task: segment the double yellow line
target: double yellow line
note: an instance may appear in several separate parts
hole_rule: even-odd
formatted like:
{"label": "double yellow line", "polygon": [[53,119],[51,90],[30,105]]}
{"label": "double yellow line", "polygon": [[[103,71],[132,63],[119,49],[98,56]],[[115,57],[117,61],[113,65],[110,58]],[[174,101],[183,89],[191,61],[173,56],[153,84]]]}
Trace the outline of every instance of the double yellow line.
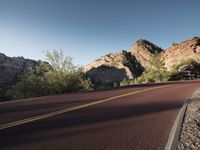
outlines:
{"label": "double yellow line", "polygon": [[[17,126],[24,124],[25,124],[39,120],[47,118],[61,114],[72,111],[84,108],[95,105],[106,102],[117,99],[131,95],[144,92],[147,91],[164,87],[167,87],[165,86],[161,86],[157,87],[154,87],[142,90],[132,92],[125,94],[120,95],[118,96],[114,96],[109,98],[96,101],[87,103],[85,104],[80,105],[71,107],[56,111],[40,115],[33,117],[28,118],[16,121],[5,124],[0,125],[0,130],[1,130]],[[169,86],[168,84],[167,86]]]}

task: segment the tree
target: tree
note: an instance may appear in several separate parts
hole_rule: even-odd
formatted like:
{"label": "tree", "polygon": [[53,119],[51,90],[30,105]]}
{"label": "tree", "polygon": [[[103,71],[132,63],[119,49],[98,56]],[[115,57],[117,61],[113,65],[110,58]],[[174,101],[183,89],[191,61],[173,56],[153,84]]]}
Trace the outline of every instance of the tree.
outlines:
{"label": "tree", "polygon": [[46,51],[46,59],[50,64],[52,66],[52,70],[46,73],[46,77],[51,88],[51,91],[56,93],[54,94],[57,94],[62,93],[70,91],[78,90],[77,86],[78,78],[78,70],[79,68],[73,64],[72,58],[69,56],[64,57],[64,53],[62,50],[56,51],[58,50],[53,50],[52,52],[48,51]]}
{"label": "tree", "polygon": [[151,70],[154,70],[163,71],[167,69],[164,67],[165,64],[161,57],[160,53],[156,53],[151,57],[150,62]]}
{"label": "tree", "polygon": [[155,53],[152,57],[150,61],[150,69],[142,73],[142,75],[134,80],[136,84],[137,83],[156,82],[160,82],[167,81],[169,79],[170,75],[170,74],[166,69],[164,65],[165,65],[165,64],[161,57],[159,53]]}
{"label": "tree", "polygon": [[66,58],[62,50],[58,51],[55,50],[51,52],[49,51],[46,52],[46,60],[50,63],[40,61],[36,63],[38,64],[34,68],[20,77],[19,82],[12,86],[7,90],[6,95],[8,99],[18,99],[34,97],[48,95],[65,93],[67,92],[83,90],[83,89],[88,90],[93,88],[93,85],[89,78],[85,77],[86,76],[81,75],[81,69],[73,64],[72,58],[68,56]]}
{"label": "tree", "polygon": [[72,57],[68,56],[64,56],[64,54],[63,50],[58,50],[60,51],[54,50],[52,52],[48,51],[45,52],[46,58],[46,59],[50,64],[53,68],[54,70],[60,73],[70,73],[76,71],[77,67],[77,66],[74,65],[72,59],[73,61]]}

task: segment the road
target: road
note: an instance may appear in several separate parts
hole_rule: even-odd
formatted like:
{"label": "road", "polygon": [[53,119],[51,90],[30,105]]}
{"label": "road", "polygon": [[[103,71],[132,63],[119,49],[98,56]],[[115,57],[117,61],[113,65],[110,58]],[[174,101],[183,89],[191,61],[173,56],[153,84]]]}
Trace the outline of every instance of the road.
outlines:
{"label": "road", "polygon": [[141,86],[102,91],[83,93],[74,93],[57,96],[50,96],[17,101],[6,103],[0,103],[0,149],[5,150],[75,150],[151,150],[164,149],[169,137],[170,131],[179,111],[187,97],[196,89],[200,87],[200,81],[177,82],[176,83],[153,85],[145,85]]}

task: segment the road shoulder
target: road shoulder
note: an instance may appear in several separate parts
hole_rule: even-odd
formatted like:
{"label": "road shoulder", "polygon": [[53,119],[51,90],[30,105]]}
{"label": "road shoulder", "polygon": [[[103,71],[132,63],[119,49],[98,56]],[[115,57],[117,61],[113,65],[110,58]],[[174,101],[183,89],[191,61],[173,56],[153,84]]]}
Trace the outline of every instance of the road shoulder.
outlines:
{"label": "road shoulder", "polygon": [[197,90],[196,90],[189,100],[188,103],[188,105],[184,120],[181,128],[181,132],[180,135],[177,149],[180,150],[189,149],[196,150],[200,149],[200,89],[199,89]]}

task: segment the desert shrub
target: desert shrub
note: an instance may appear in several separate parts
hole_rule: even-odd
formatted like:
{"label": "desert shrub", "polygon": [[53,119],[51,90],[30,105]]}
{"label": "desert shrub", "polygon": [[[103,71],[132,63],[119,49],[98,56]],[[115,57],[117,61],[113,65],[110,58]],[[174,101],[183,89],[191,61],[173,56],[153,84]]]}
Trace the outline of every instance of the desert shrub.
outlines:
{"label": "desert shrub", "polygon": [[178,46],[179,44],[174,42],[173,41],[172,46]]}
{"label": "desert shrub", "polygon": [[120,86],[126,86],[130,85],[130,81],[128,79],[124,79],[120,82]]}
{"label": "desert shrub", "polygon": [[141,83],[156,82],[161,82],[168,81],[168,80],[170,77],[171,73],[167,71],[159,71],[155,70],[152,70],[148,71],[143,72],[143,74],[139,77],[134,80],[135,83],[137,84]]}
{"label": "desert shrub", "polygon": [[9,88],[6,92],[6,97],[9,99],[18,99],[34,97],[48,95],[58,94],[82,90],[89,90],[93,88],[93,84],[89,78],[83,76],[81,72],[79,67],[74,65],[71,57],[65,57],[63,53],[63,51],[58,51],[54,50],[53,52],[49,52],[49,51],[46,52],[47,60],[50,63],[46,63],[39,61],[34,69],[31,70],[20,77],[19,82]]}
{"label": "desert shrub", "polygon": [[6,92],[6,97],[9,99],[19,99],[33,97],[39,96],[46,95],[50,93],[47,80],[45,76],[46,72],[50,71],[52,68],[47,63],[39,62],[38,62],[35,68],[29,71],[22,76],[20,77],[19,82],[9,87],[9,88]]}
{"label": "desert shrub", "polygon": [[193,59],[189,59],[185,60],[174,66],[173,67],[173,72],[177,72],[181,66],[192,64],[194,65],[195,64],[199,64]]}
{"label": "desert shrub", "polygon": [[170,77],[170,75],[171,73],[165,70],[167,69],[163,66],[165,65],[163,60],[161,58],[159,53],[155,53],[152,57],[150,61],[150,64],[151,66],[149,70],[143,72],[141,76],[140,76],[134,80],[134,83],[139,84],[139,83],[156,82],[160,82],[167,81]]}
{"label": "desert shrub", "polygon": [[115,88],[118,87],[118,83],[113,83],[113,87]]}
{"label": "desert shrub", "polygon": [[179,63],[180,64],[174,66],[172,73],[170,77],[170,80],[184,80],[195,79],[199,78],[200,70],[200,64],[196,61],[192,59],[188,59],[188,60],[183,61]]}

